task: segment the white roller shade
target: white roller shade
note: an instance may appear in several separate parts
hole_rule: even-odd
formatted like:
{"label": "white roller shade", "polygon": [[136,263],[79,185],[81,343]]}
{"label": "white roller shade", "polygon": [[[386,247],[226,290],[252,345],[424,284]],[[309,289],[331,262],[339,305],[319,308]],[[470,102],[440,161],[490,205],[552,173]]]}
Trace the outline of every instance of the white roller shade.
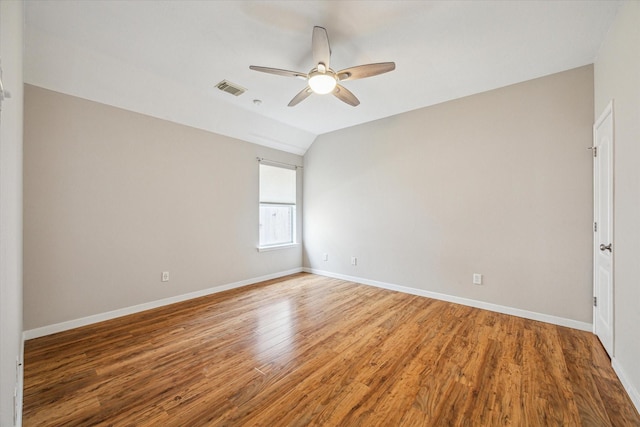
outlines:
{"label": "white roller shade", "polygon": [[296,170],[263,164],[261,162],[260,167],[260,203],[296,204]]}

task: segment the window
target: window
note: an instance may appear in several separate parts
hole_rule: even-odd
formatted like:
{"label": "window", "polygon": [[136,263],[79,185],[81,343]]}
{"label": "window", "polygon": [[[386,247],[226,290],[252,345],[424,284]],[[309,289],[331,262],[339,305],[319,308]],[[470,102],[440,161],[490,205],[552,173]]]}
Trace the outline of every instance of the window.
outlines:
{"label": "window", "polygon": [[267,164],[263,160],[259,167],[260,206],[259,211],[259,248],[267,248],[294,244],[296,240],[295,232],[296,228],[296,168],[289,168]]}

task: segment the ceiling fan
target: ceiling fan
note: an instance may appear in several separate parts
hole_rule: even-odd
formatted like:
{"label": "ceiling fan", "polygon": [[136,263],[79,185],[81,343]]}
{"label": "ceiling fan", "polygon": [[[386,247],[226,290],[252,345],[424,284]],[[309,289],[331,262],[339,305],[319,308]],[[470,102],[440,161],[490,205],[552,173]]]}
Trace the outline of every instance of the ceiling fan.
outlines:
{"label": "ceiling fan", "polygon": [[320,94],[326,94],[331,93],[342,101],[352,106],[357,106],[360,102],[354,94],[340,84],[340,82],[365,78],[385,73],[395,69],[395,62],[377,63],[355,66],[336,72],[330,68],[330,61],[331,51],[326,29],[315,25],[312,35],[312,53],[316,66],[308,73],[251,65],[249,68],[253,70],[283,76],[300,78],[307,81],[307,86],[301,91],[289,102],[288,106],[295,106],[313,93]]}

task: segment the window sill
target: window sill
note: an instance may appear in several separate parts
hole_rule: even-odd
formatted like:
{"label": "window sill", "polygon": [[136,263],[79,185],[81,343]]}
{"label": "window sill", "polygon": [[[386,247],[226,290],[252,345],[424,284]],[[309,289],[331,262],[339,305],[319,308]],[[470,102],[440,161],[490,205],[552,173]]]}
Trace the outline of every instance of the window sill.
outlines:
{"label": "window sill", "polygon": [[258,247],[257,246],[257,251],[260,252],[271,251],[285,249],[297,247],[301,244],[297,243],[288,243],[290,244],[268,246]]}

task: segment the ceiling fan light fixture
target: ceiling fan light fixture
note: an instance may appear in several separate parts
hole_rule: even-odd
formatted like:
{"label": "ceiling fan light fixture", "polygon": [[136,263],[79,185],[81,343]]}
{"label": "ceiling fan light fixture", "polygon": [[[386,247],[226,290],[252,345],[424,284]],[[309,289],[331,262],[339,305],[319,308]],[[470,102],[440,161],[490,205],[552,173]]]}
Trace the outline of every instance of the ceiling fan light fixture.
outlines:
{"label": "ceiling fan light fixture", "polygon": [[332,92],[336,88],[337,81],[333,73],[323,73],[316,71],[309,74],[308,84],[312,91],[317,94],[327,94]]}

